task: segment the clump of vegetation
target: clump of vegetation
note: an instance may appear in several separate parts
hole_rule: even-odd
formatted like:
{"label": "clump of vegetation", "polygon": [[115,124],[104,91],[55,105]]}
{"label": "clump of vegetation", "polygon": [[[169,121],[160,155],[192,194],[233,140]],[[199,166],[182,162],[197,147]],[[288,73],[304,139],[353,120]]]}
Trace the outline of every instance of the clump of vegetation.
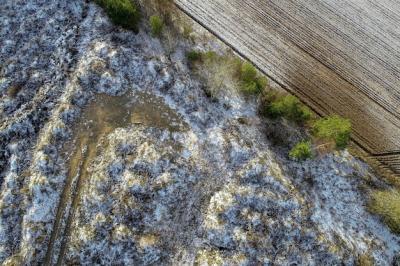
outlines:
{"label": "clump of vegetation", "polygon": [[268,84],[268,80],[264,77],[258,74],[258,73],[255,67],[251,64],[247,62],[246,62],[241,65],[239,80],[240,78],[240,87],[242,92],[248,95],[250,95],[259,94]]}
{"label": "clump of vegetation", "polygon": [[[337,115],[330,116],[316,120],[314,120],[312,111],[306,106],[296,97],[292,95],[275,91],[270,91],[263,94],[262,103],[260,107],[262,114],[272,119],[284,118],[301,125],[307,125],[311,127],[311,132],[313,136],[313,142],[302,142],[292,149],[289,155],[292,159],[303,160],[312,157],[312,151],[315,150],[320,154],[326,153],[335,149],[341,149],[345,148],[350,140],[351,132],[351,124],[350,120],[341,117]],[[319,144],[315,148],[315,144]]]}
{"label": "clump of vegetation", "polygon": [[192,50],[188,52],[187,52],[186,56],[189,62],[192,63],[196,62],[201,60],[203,55],[202,52],[197,51],[193,50]]}
{"label": "clump of vegetation", "polygon": [[350,120],[341,117],[337,115],[333,115],[318,120],[313,124],[312,131],[315,137],[322,139],[328,140],[333,140],[335,143],[337,148],[342,149],[346,147],[350,139],[351,133],[351,124]]}
{"label": "clump of vegetation", "polygon": [[203,59],[206,63],[210,63],[214,62],[218,60],[218,54],[214,51],[205,51],[207,52],[203,53],[202,57]]}
{"label": "clump of vegetation", "polygon": [[125,28],[132,30],[136,32],[139,30],[137,26],[140,19],[140,13],[138,9],[134,3],[130,0],[95,0],[96,3],[104,9],[112,21],[112,22]]}
{"label": "clump of vegetation", "polygon": [[21,90],[23,88],[19,85],[15,85],[10,87],[9,87],[7,91],[7,95],[12,98],[15,98]]}
{"label": "clump of vegetation", "polygon": [[293,95],[270,92],[266,95],[265,100],[265,104],[263,112],[267,117],[275,119],[281,117],[283,117],[291,121],[299,123],[304,123],[312,118],[312,112],[308,107],[301,103],[299,99]]}
{"label": "clump of vegetation", "polygon": [[[215,71],[215,68],[219,68],[219,70],[223,70],[228,73],[224,76],[230,75],[230,79],[237,78],[239,82],[240,89],[244,94],[249,95],[256,95],[260,93],[267,87],[268,83],[267,78],[259,74],[256,68],[251,64],[247,62],[243,63],[241,60],[236,57],[223,56],[219,56],[216,52],[213,51],[201,52],[193,50],[187,53],[187,58],[190,64],[200,63],[209,68],[212,64]],[[222,71],[216,71],[220,73]]]}
{"label": "clump of vegetation", "polygon": [[374,258],[368,254],[361,254],[363,255],[359,255],[357,260],[356,262],[356,266],[373,266],[375,265],[374,260]]}
{"label": "clump of vegetation", "polygon": [[371,196],[371,200],[369,206],[370,211],[382,216],[383,220],[389,227],[394,233],[400,234],[400,192],[395,190],[389,190],[387,191],[374,191]]}
{"label": "clump of vegetation", "polygon": [[160,36],[164,27],[164,23],[162,19],[158,16],[156,15],[152,15],[149,20],[151,28],[151,32],[153,36]]}
{"label": "clump of vegetation", "polygon": [[197,253],[195,261],[195,265],[207,265],[218,266],[222,266],[224,263],[223,259],[220,254],[217,250],[202,250]]}
{"label": "clump of vegetation", "polygon": [[312,146],[310,141],[303,141],[296,144],[296,146],[290,151],[289,155],[292,159],[299,160],[299,161],[304,160],[311,158],[312,158]]}
{"label": "clump of vegetation", "polygon": [[212,51],[201,52],[201,51],[192,50],[188,52],[187,52],[186,56],[189,62],[191,63],[200,62],[205,64],[208,65],[217,61],[219,58],[218,54],[216,52]]}
{"label": "clump of vegetation", "polygon": [[183,26],[182,34],[185,39],[188,39],[193,40],[192,36],[193,30],[192,26],[187,24]]}

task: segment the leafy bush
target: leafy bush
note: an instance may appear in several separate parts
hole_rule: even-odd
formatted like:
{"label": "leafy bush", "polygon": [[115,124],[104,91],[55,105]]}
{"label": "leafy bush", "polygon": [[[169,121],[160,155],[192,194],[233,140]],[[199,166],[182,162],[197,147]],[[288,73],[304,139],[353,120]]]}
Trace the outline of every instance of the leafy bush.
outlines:
{"label": "leafy bush", "polygon": [[264,76],[261,76],[257,77],[256,81],[257,85],[260,90],[260,91],[264,89],[268,86],[268,79]]}
{"label": "leafy bush", "polygon": [[241,80],[244,82],[251,82],[255,80],[257,76],[257,71],[253,65],[247,62],[243,64],[241,70]]}
{"label": "leafy bush", "polygon": [[160,36],[162,32],[164,25],[163,21],[159,16],[155,15],[152,15],[149,20],[151,28],[151,32],[153,36]]}
{"label": "leafy bush", "polygon": [[186,54],[186,56],[187,58],[190,63],[192,63],[196,61],[198,61],[202,59],[202,53],[198,51],[192,50],[190,51]]}
{"label": "leafy bush", "polygon": [[268,82],[266,78],[258,75],[256,68],[251,64],[247,62],[241,65],[240,74],[240,86],[242,91],[246,94],[257,94],[259,93],[267,86]]}
{"label": "leafy bush", "polygon": [[203,52],[192,50],[188,52],[187,52],[186,56],[190,64],[191,63],[200,62],[204,64],[205,66],[209,66],[213,64],[218,63],[218,60],[222,59],[216,52],[212,51]]}
{"label": "leafy bush", "polygon": [[371,200],[369,205],[369,209],[373,212],[381,216],[382,216],[383,220],[391,229],[394,233],[400,234],[400,191],[390,190],[392,191],[377,191],[373,192],[371,196]]}
{"label": "leafy bush", "polygon": [[351,133],[351,123],[349,119],[345,119],[337,115],[333,115],[328,117],[320,119],[315,122],[313,126],[313,134],[317,137],[323,139],[331,140],[335,141],[337,148],[341,149],[346,147],[350,139]]}
{"label": "leafy bush", "polygon": [[125,28],[132,30],[136,32],[138,31],[137,25],[140,19],[140,14],[135,4],[130,0],[95,0],[96,3],[104,9],[112,21],[112,22]]}
{"label": "leafy bush", "polygon": [[301,103],[299,99],[292,95],[286,95],[275,93],[271,93],[267,95],[265,101],[264,114],[268,117],[275,119],[280,117],[284,117],[289,120],[299,123],[303,123],[309,120],[312,116],[312,112],[308,107]]}
{"label": "leafy bush", "polygon": [[252,81],[248,81],[250,82],[243,82],[241,85],[241,91],[244,93],[248,95],[257,94],[260,92],[259,87],[257,83],[258,82]]}
{"label": "leafy bush", "polygon": [[292,159],[299,160],[305,160],[312,157],[312,151],[311,142],[309,141],[303,141],[299,143],[290,151],[289,155]]}

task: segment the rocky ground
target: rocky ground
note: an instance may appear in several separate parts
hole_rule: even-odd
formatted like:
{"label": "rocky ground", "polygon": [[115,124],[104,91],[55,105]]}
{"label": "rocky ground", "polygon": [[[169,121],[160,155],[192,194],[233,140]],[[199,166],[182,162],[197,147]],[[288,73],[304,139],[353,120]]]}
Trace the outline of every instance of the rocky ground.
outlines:
{"label": "rocky ground", "polygon": [[[113,26],[102,11],[94,4],[79,0],[70,1],[10,0],[0,5],[0,173],[1,183],[0,206],[0,261],[6,265],[36,265],[61,263],[69,265],[245,265],[355,265],[361,261],[372,260],[378,265],[390,265],[400,249],[400,239],[365,208],[370,184],[384,186],[367,166],[345,151],[327,155],[302,163],[291,162],[280,149],[272,145],[265,132],[274,124],[258,118],[255,101],[240,96],[229,83],[212,99],[206,96],[204,85],[188,68],[184,52],[193,45],[188,40],[175,43],[172,55],[166,51],[166,44],[142,31],[137,35]],[[225,48],[215,40],[202,38],[199,47],[212,46],[222,53]]]}

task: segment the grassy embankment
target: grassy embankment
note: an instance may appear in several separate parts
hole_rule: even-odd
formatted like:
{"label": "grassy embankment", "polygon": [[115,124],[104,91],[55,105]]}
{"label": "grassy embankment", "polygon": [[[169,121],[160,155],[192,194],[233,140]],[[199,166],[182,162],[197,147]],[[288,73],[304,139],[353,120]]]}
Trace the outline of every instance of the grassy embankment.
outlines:
{"label": "grassy embankment", "polygon": [[[349,142],[351,133],[351,124],[349,120],[336,115],[329,116],[324,118],[316,118],[311,111],[294,96],[268,89],[268,83],[266,78],[258,73],[254,66],[233,56],[221,56],[211,51],[210,52],[188,51],[187,56],[189,64],[205,78],[207,86],[206,93],[213,98],[220,86],[229,79],[235,80],[240,90],[246,97],[253,96],[259,97],[261,103],[260,108],[260,113],[267,118],[275,120],[286,120],[306,129],[309,137],[294,145],[288,155],[292,159],[301,161],[311,158],[322,148],[328,152],[337,149],[345,149]],[[191,41],[192,28],[189,23],[180,28],[173,16],[174,9],[170,0],[155,0],[148,4],[153,15],[149,17],[150,32],[155,37],[162,37],[166,24],[169,31],[180,32],[183,37]],[[400,192],[393,190],[373,191],[369,205],[370,211],[379,214],[385,223],[396,233],[400,233]],[[95,0],[95,2],[103,8],[114,23],[137,33],[141,15],[138,8],[131,0]],[[168,40],[171,49],[174,49],[171,40],[174,36],[170,34],[163,37]]]}

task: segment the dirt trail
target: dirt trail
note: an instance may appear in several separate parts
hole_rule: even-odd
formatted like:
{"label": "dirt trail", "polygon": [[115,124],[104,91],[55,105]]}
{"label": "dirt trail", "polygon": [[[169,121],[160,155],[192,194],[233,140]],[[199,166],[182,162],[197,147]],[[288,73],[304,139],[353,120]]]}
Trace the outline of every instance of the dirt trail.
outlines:
{"label": "dirt trail", "polygon": [[[82,180],[80,172],[84,169],[82,166],[85,166],[87,161],[83,162],[83,157],[84,159],[87,152],[87,147],[88,137],[86,136],[82,138],[73,155],[70,162],[70,172],[63,191],[57,212],[55,222],[51,236],[49,246],[45,258],[44,265],[51,265],[53,253],[55,248],[55,243],[59,236],[62,229],[62,223],[65,212],[70,201],[70,196],[72,192],[74,179],[79,175],[78,188],[79,186],[79,181]],[[76,195],[72,198],[76,199]]]}
{"label": "dirt trail", "polygon": [[69,173],[61,198],[58,209],[45,260],[44,265],[53,265],[53,261],[57,261],[57,265],[61,265],[69,243],[69,240],[75,215],[78,209],[85,182],[90,178],[89,166],[97,154],[97,148],[99,144],[103,145],[106,137],[117,128],[138,124],[166,128],[172,131],[180,130],[183,125],[180,117],[170,108],[164,103],[162,99],[151,94],[142,92],[138,92],[133,95],[127,94],[119,97],[104,95],[97,95],[95,100],[85,108],[80,120],[75,127],[74,132],[76,146],[69,160]]}
{"label": "dirt trail", "polygon": [[95,156],[96,152],[97,138],[94,139],[96,140],[83,147],[84,152],[80,153],[83,162],[80,168],[80,173],[77,182],[77,186],[74,195],[71,197],[73,198],[70,212],[66,222],[66,226],[65,228],[61,246],[59,255],[57,261],[57,265],[61,265],[68,245],[71,233],[72,225],[80,200],[84,184],[88,177],[88,168],[90,163]]}

